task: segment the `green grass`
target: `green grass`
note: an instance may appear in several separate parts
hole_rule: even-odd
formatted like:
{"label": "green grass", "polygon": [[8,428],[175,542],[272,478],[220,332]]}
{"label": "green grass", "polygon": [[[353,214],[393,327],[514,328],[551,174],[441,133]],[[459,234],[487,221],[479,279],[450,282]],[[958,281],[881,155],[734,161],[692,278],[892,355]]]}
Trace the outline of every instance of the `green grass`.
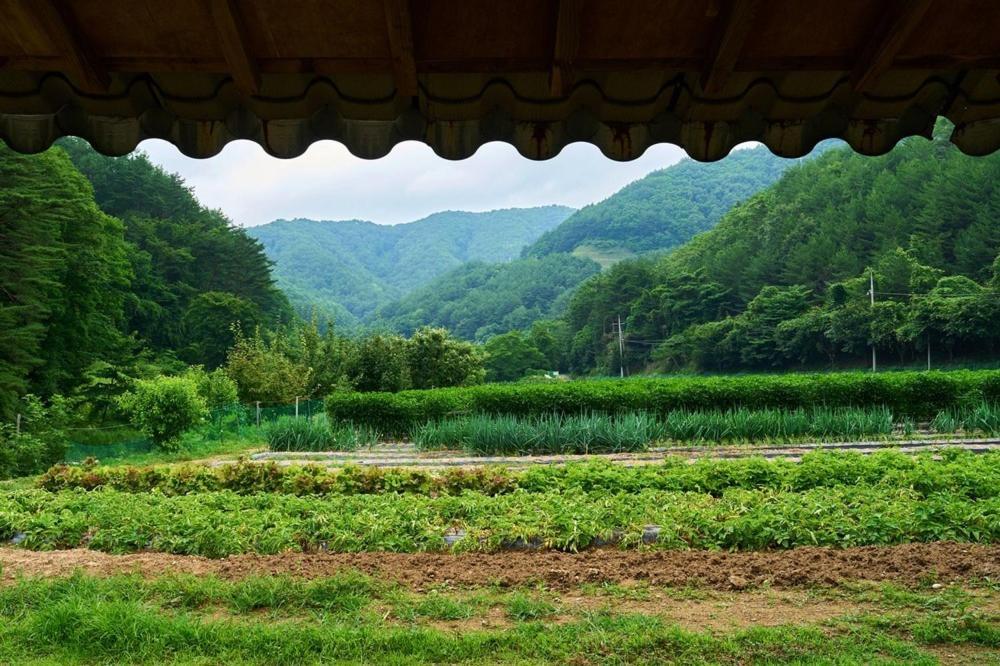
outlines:
{"label": "green grass", "polygon": [[[649,663],[739,663],[934,664],[936,660],[927,649],[942,644],[960,645],[987,664],[1000,645],[995,619],[958,592],[939,603],[933,594],[906,592],[907,601],[900,603],[889,586],[845,595],[862,598],[871,612],[837,617],[825,623],[751,628],[712,633],[682,629],[656,616],[617,611],[613,602],[602,611],[567,610],[538,590],[482,588],[472,593],[445,589],[418,593],[349,572],[331,578],[312,581],[286,577],[225,581],[210,577],[172,576],[148,580],[134,575],[100,579],[79,574],[57,579],[21,579],[0,588],[0,662],[7,664],[47,663],[302,664],[341,662],[392,663]],[[509,625],[490,628],[437,629],[434,622],[459,622],[484,616],[492,608],[502,608]]]}
{"label": "green grass", "polygon": [[621,261],[635,256],[631,250],[621,247],[597,247],[592,245],[585,244],[577,246],[571,254],[578,257],[593,260],[605,269]]}
{"label": "green grass", "polygon": [[953,433],[960,430],[967,434],[995,435],[1000,434],[1000,404],[980,403],[975,405],[954,409],[943,410],[937,414],[931,424],[932,429],[938,433]]}

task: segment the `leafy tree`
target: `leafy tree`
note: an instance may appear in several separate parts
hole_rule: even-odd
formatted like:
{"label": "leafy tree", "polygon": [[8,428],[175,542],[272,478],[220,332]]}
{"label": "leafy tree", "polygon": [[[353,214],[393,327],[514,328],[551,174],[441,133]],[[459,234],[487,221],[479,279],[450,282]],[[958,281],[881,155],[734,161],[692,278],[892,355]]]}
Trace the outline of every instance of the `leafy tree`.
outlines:
{"label": "leafy tree", "polygon": [[483,353],[475,346],[470,343],[459,341],[451,337],[446,329],[425,327],[417,330],[407,342],[406,355],[412,388],[425,389],[467,385],[481,383],[485,375],[483,364]]}
{"label": "leafy tree", "polygon": [[295,401],[295,397],[309,396],[309,389],[312,384],[312,369],[291,358],[286,352],[283,340],[279,335],[267,336],[258,328],[252,337],[246,337],[238,327],[235,332],[236,342],[229,351],[224,371],[237,384],[240,401],[247,403],[259,402],[271,404],[287,404]]}
{"label": "leafy tree", "polygon": [[129,415],[130,421],[147,435],[160,447],[166,449],[175,449],[181,435],[202,422],[207,413],[207,405],[199,393],[197,381],[189,377],[175,377],[162,376],[151,379],[138,380],[131,391],[124,393],[119,399],[120,408]]}
{"label": "leafy tree", "polygon": [[485,344],[487,377],[491,381],[513,381],[524,377],[530,370],[543,369],[546,364],[546,359],[542,352],[526,337],[519,331],[512,331],[492,338]]}
{"label": "leafy tree", "polygon": [[238,386],[220,367],[208,373],[200,366],[193,366],[183,376],[193,381],[197,388],[198,394],[204,401],[208,409],[216,409],[230,406],[238,402]]}
{"label": "leafy tree", "polygon": [[366,337],[359,342],[349,370],[349,374],[355,389],[361,391],[400,391],[411,387],[410,369],[408,364],[407,343],[401,336],[377,333]]}

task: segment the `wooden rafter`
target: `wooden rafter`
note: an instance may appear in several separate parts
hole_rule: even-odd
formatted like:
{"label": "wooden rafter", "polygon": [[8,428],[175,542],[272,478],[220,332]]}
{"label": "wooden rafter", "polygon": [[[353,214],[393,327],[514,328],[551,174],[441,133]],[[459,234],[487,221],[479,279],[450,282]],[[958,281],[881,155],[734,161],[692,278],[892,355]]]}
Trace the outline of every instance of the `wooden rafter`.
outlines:
{"label": "wooden rafter", "polygon": [[720,4],[711,2],[708,15],[716,14],[718,24],[713,36],[706,63],[701,79],[702,89],[707,93],[715,93],[722,89],[726,81],[735,68],[747,36],[750,32],[759,0],[728,0]]}
{"label": "wooden rafter", "polygon": [[36,26],[49,35],[64,64],[65,71],[75,86],[87,93],[103,93],[108,91],[110,79],[107,71],[94,55],[75,18],[67,4],[59,0],[25,0],[10,4],[12,11],[23,13],[23,24]]}
{"label": "wooden rafter", "polygon": [[241,90],[249,94],[257,94],[260,89],[260,71],[250,49],[244,22],[235,0],[210,0],[210,7],[213,20],[225,60],[235,83]]}
{"label": "wooden rafter", "polygon": [[869,89],[876,82],[880,75],[892,65],[893,61],[915,28],[925,15],[934,0],[904,0],[895,13],[887,13],[865,45],[852,71],[851,82],[853,89],[858,93]]}
{"label": "wooden rafter", "polygon": [[394,81],[398,95],[405,97],[412,97],[418,95],[418,88],[411,17],[408,0],[384,0],[384,6],[388,39],[391,55]]}
{"label": "wooden rafter", "polygon": [[573,64],[579,49],[580,39],[580,25],[582,0],[559,0],[553,55],[550,73],[550,91],[552,96],[561,97],[567,94],[573,82]]}

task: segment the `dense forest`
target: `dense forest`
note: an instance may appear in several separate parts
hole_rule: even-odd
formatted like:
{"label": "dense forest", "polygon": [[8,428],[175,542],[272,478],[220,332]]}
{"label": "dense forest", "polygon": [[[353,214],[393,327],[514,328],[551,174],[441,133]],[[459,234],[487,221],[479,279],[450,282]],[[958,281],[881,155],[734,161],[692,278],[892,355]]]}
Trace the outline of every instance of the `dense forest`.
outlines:
{"label": "dense forest", "polygon": [[447,328],[460,337],[468,340],[483,341],[495,335],[515,329],[529,328],[533,322],[560,314],[570,293],[579,284],[600,271],[600,266],[593,261],[566,254],[554,254],[538,258],[525,258],[506,263],[470,262],[436,279],[427,285],[378,311],[375,324],[408,334],[426,325]]}
{"label": "dense forest", "polygon": [[603,201],[582,208],[553,230],[549,231],[524,250],[525,256],[541,256],[554,253],[636,254],[672,248],[684,243],[697,234],[712,228],[732,206],[773,183],[796,161],[774,156],[764,145],[754,148],[733,151],[725,160],[712,163],[702,163],[687,159],[662,170],[655,171],[625,187]]}
{"label": "dense forest", "polygon": [[[788,170],[778,183],[731,209],[716,227],[659,260],[625,261],[582,285],[572,297],[565,316],[570,338],[567,368],[577,372],[608,371],[618,367],[618,346],[607,317],[623,315],[627,344],[626,365],[634,371],[767,369],[865,363],[872,342],[888,361],[907,363],[924,358],[928,344],[940,359],[990,357],[1000,343],[1000,304],[996,260],[1000,247],[1000,157],[974,158],[962,155],[943,138],[906,140],[886,157],[862,157],[842,147]],[[875,285],[875,307],[868,292],[871,280]]]}
{"label": "dense forest", "polygon": [[41,155],[25,156],[0,147],[0,415],[10,416],[18,396],[30,391],[45,396],[60,393],[94,397],[117,390],[150,367],[177,367],[185,362],[214,367],[222,363],[233,340],[233,323],[249,327],[275,324],[293,317],[286,298],[272,283],[269,263],[260,244],[232,225],[222,213],[203,208],[179,178],[151,164],[143,154],[113,159],[96,154],[82,141],[69,140]]}
{"label": "dense forest", "polygon": [[505,262],[517,257],[523,247],[562,221],[574,211],[561,205],[535,208],[497,210],[484,213],[445,211],[407,224],[383,225],[360,221],[281,220],[249,229],[248,233],[259,240],[275,265],[276,282],[287,294],[299,313],[306,317],[315,310],[322,320],[333,319],[341,329],[353,329],[380,306],[391,302],[426,284],[438,276],[469,261]]}

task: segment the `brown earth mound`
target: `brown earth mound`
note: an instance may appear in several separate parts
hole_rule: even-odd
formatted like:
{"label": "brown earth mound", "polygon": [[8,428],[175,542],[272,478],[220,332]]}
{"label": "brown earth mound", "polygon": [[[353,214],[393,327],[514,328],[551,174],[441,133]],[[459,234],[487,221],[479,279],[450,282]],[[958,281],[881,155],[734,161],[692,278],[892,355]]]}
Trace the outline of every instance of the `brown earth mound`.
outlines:
{"label": "brown earth mound", "polygon": [[908,585],[924,582],[1000,578],[1000,545],[979,545],[944,542],[841,549],[813,547],[763,552],[589,550],[578,554],[559,552],[513,552],[494,554],[392,553],[241,555],[215,560],[198,557],[150,553],[113,555],[82,549],[38,553],[18,548],[0,548],[3,580],[8,582],[19,576],[65,576],[78,569],[96,576],[135,572],[148,577],[174,573],[211,574],[230,580],[253,575],[288,575],[316,578],[351,569],[418,589],[439,584],[466,586],[493,584],[515,586],[542,583],[552,589],[567,590],[584,583],[618,583],[638,581],[670,586],[696,585],[717,589],[740,589],[768,584],[775,587],[830,586],[849,581],[893,581]]}

